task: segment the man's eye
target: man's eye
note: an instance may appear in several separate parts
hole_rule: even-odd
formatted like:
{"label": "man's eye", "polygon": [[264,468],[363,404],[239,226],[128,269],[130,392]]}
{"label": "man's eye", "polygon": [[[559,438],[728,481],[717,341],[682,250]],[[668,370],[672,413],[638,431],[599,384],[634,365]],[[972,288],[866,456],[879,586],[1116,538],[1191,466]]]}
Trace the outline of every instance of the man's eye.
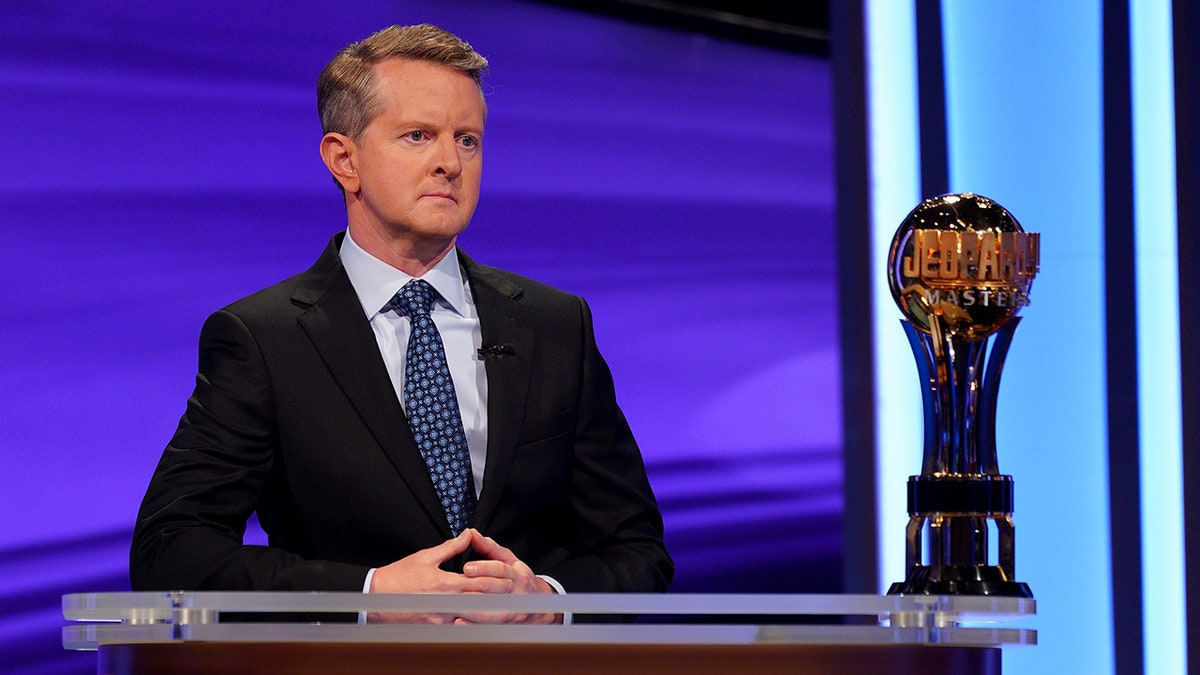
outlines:
{"label": "man's eye", "polygon": [[464,147],[471,148],[475,147],[478,143],[477,139],[473,137],[468,136],[460,137],[460,142]]}
{"label": "man's eye", "polygon": [[424,132],[420,131],[413,131],[406,134],[406,137],[410,140],[415,141],[419,141],[424,140],[425,136]]}

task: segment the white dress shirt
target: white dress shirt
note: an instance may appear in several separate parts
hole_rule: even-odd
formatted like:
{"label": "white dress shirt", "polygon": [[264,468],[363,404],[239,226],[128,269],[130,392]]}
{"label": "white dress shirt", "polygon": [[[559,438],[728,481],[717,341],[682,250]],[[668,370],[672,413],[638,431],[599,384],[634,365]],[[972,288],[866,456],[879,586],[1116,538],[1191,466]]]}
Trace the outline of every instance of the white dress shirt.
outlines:
{"label": "white dress shirt", "polygon": [[[469,286],[463,278],[456,254],[452,251],[422,277],[442,296],[434,300],[431,316],[442,338],[469,449],[476,497],[482,489],[487,437],[487,381],[484,361],[477,351],[482,345],[480,324]],[[409,319],[388,306],[395,293],[413,278],[369,254],[356,244],[347,231],[340,252],[342,262],[373,330],[389,376],[402,406],[406,354],[410,330]]]}

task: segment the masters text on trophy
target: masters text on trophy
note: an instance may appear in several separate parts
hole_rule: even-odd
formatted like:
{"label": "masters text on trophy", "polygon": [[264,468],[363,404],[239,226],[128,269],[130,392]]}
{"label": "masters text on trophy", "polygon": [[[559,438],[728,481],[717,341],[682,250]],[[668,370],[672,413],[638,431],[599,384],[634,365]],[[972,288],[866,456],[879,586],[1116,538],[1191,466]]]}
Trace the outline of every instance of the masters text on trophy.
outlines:
{"label": "masters text on trophy", "polygon": [[1015,580],[1015,557],[1012,477],[999,474],[995,435],[995,412],[1001,371],[1022,307],[1028,304],[1030,287],[1039,265],[1039,234],[1025,232],[1012,215],[995,201],[973,194],[955,194],[924,200],[904,220],[893,239],[888,260],[888,277],[893,295],[906,319],[902,321],[916,361],[922,388],[924,419],[924,450],[921,474],[908,479],[909,522],[906,532],[906,580],[892,585],[889,594],[965,594],[1033,597],[1027,585]]}

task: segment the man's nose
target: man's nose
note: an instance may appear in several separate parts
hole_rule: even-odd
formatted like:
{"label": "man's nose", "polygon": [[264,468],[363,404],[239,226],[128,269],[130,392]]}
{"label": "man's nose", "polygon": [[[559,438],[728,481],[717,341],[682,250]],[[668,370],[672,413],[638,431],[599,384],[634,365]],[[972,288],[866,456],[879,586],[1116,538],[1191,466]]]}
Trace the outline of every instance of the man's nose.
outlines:
{"label": "man's nose", "polygon": [[462,173],[462,163],[457,139],[451,138],[447,140],[439,139],[435,145],[435,155],[434,159],[435,167],[434,174],[439,175],[445,175],[450,181],[455,179]]}

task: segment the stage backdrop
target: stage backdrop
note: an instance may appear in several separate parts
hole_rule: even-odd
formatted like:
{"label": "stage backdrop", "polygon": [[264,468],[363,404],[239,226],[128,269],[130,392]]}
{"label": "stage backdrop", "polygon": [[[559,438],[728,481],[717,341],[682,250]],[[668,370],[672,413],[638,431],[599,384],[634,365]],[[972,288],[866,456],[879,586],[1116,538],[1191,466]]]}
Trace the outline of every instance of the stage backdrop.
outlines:
{"label": "stage backdrop", "polygon": [[829,64],[822,60],[523,2],[290,2],[268,7],[248,3],[22,2],[0,5],[0,135],[7,143],[0,165],[0,227],[7,253],[0,284],[0,511],[0,671],[88,672],[92,659],[60,650],[60,594],[127,589],[127,546],[138,503],[194,383],[196,337],[208,312],[308,266],[345,220],[340,196],[318,159],[315,75],[337,48],[388,24],[432,21],[462,35],[492,60],[482,203],[461,245],[478,261],[511,269],[586,296],[593,306],[599,343],[614,370],[620,400],[639,439],[665,516],[668,543],[678,565],[675,592],[838,592],[841,566],[841,446],[832,211],[833,183]]}

